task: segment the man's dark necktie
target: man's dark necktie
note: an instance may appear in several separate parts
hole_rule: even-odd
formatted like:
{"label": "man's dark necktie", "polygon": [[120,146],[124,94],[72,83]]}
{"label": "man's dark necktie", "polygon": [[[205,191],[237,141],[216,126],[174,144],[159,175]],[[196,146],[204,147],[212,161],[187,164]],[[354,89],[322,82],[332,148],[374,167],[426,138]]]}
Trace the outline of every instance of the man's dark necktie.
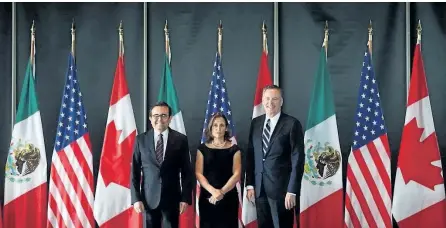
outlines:
{"label": "man's dark necktie", "polygon": [[156,152],[156,156],[157,160],[159,163],[160,165],[163,161],[163,152],[164,148],[163,141],[163,136],[164,135],[160,134],[157,142],[155,152]]}
{"label": "man's dark necktie", "polygon": [[271,136],[270,131],[270,119],[268,119],[265,127],[263,131],[262,138],[263,146],[263,150],[264,154],[266,154],[269,144],[270,134]]}

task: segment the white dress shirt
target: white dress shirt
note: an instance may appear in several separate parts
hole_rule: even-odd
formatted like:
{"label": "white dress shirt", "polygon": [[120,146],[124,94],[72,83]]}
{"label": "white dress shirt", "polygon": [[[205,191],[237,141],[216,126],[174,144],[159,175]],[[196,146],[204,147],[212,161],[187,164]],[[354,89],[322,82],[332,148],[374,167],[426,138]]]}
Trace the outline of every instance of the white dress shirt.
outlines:
{"label": "white dress shirt", "polygon": [[265,129],[267,122],[267,120],[270,119],[270,137],[269,141],[270,140],[278,121],[281,114],[281,112],[277,113],[274,117],[270,118],[269,118],[266,116],[265,115],[265,119],[262,130],[262,135],[263,133],[263,129]]}
{"label": "white dress shirt", "polygon": [[[163,136],[163,160],[164,160],[166,148],[167,146],[167,142],[169,130],[167,129],[161,133]],[[156,150],[156,146],[159,138],[160,133],[156,130],[154,128],[154,146]]]}

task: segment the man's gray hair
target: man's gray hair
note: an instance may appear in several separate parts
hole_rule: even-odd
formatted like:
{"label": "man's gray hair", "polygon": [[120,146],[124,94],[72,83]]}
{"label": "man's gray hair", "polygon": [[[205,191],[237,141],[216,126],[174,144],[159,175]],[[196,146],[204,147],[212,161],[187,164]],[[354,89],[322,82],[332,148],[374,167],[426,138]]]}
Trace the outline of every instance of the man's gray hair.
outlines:
{"label": "man's gray hair", "polygon": [[283,98],[283,94],[282,90],[279,86],[275,85],[268,85],[264,87],[263,90],[262,95],[267,91],[265,90],[274,89],[279,90],[282,98]]}

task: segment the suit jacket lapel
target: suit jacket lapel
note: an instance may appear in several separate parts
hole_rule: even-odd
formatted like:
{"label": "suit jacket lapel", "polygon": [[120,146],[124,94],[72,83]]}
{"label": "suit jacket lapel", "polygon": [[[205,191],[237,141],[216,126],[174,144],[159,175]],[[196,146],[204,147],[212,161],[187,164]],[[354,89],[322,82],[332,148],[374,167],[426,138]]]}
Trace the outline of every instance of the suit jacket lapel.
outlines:
{"label": "suit jacket lapel", "polygon": [[263,116],[259,119],[259,125],[261,125],[257,128],[259,129],[257,133],[257,137],[255,137],[259,140],[257,140],[258,146],[258,148],[262,149],[261,150],[262,155],[263,153],[263,145],[262,138],[264,125],[265,119],[265,115],[261,115]]}
{"label": "suit jacket lapel", "polygon": [[164,154],[164,159],[161,165],[162,166],[169,157],[171,154],[172,147],[174,142],[175,141],[174,136],[171,129],[169,128],[168,130],[169,132],[166,144],[167,144],[166,147],[165,156]]}
{"label": "suit jacket lapel", "polygon": [[274,129],[269,141],[269,145],[267,150],[266,155],[268,154],[271,148],[271,146],[279,133],[284,124],[283,118],[284,114],[282,112],[277,123]]}
{"label": "suit jacket lapel", "polygon": [[155,163],[159,168],[160,166],[160,164],[158,162],[156,158],[155,148],[154,135],[154,130],[152,129],[148,134],[147,136],[148,144],[147,143],[149,150],[149,156],[150,156],[154,159]]}

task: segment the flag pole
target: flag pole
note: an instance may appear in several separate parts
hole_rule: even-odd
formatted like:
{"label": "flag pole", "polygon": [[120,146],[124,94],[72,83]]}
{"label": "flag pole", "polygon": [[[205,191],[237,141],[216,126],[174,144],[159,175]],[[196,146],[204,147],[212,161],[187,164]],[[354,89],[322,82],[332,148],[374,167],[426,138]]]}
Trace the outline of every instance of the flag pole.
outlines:
{"label": "flag pole", "polygon": [[417,26],[417,44],[420,44],[420,50],[421,48],[421,34],[422,30],[421,21],[420,19]]}
{"label": "flag pole", "polygon": [[324,42],[323,40],[323,45],[325,48],[326,59],[327,59],[328,53],[328,36],[329,34],[328,29],[329,31],[328,26],[328,21],[326,21],[324,31],[325,31]]}
{"label": "flag pole", "polygon": [[262,27],[263,37],[263,53],[264,51],[267,55],[268,53],[267,38],[267,28],[264,20],[263,23]]}
{"label": "flag pole", "polygon": [[218,26],[218,52],[220,56],[221,59],[222,49],[222,29],[223,31],[222,23],[221,19]]}
{"label": "flag pole", "polygon": [[35,28],[35,23],[33,19],[32,25],[30,31],[31,29],[31,35],[30,52],[30,59],[32,66],[33,74],[34,79],[35,77],[35,33],[36,29]]}
{"label": "flag pole", "polygon": [[30,31],[31,29],[31,37],[30,52],[30,56],[31,62],[34,62],[34,53],[35,49],[34,51],[35,35],[35,23],[33,19],[32,25]]}
{"label": "flag pole", "polygon": [[71,32],[72,39],[71,50],[73,57],[74,59],[75,57],[75,22],[73,17]]}
{"label": "flag pole", "polygon": [[165,52],[167,55],[169,59],[169,65],[171,61],[170,42],[168,27],[168,23],[166,18],[165,26],[164,26],[165,42]]}
{"label": "flag pole", "polygon": [[370,54],[371,56],[372,54],[372,42],[373,32],[372,21],[371,19],[369,24],[368,31],[368,46]]}
{"label": "flag pole", "polygon": [[124,55],[124,47],[123,28],[123,24],[121,19],[120,24],[118,29],[119,35],[119,55],[120,57]]}

